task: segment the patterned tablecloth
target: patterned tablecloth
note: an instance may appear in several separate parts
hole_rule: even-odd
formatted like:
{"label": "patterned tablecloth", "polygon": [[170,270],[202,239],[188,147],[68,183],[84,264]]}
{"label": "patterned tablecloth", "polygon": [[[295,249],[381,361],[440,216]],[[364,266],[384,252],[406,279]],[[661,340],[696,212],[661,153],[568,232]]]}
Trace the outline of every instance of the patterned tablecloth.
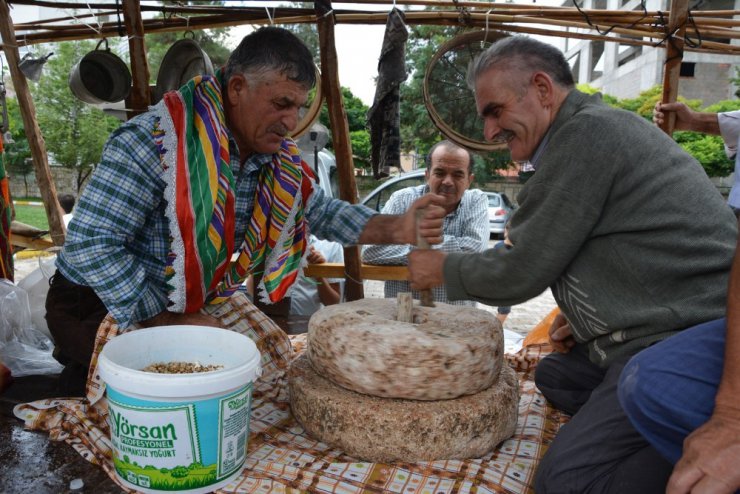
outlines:
{"label": "patterned tablecloth", "polygon": [[[358,461],[310,437],[290,413],[286,372],[291,360],[302,354],[306,345],[306,335],[288,336],[250,304],[238,299],[210,311],[226,326],[249,336],[255,341],[262,354],[263,376],[255,383],[246,463],[241,475],[232,483],[217,492],[226,493],[305,492],[338,493],[382,492],[432,494],[459,492],[500,493],[532,493],[532,479],[539,460],[559,429],[567,420],[567,416],[549,406],[534,385],[533,372],[538,361],[551,350],[546,344],[526,347],[516,354],[505,356],[507,363],[516,370],[520,384],[519,417],[515,434],[486,456],[469,460],[442,460],[429,462],[379,464]],[[87,397],[42,400],[16,406],[15,413],[29,429],[47,431],[52,440],[65,441],[87,460],[101,467],[118,483],[112,461],[104,389],[94,364],[89,375]],[[96,355],[105,343],[119,332],[114,322],[107,318],[99,329]]]}

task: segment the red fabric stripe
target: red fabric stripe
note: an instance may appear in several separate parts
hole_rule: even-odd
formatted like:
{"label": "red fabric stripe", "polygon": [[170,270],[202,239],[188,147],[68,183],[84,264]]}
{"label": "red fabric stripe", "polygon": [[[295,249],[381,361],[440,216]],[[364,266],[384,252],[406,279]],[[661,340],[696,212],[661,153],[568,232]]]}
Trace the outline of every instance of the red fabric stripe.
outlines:
{"label": "red fabric stripe", "polygon": [[[189,192],[190,188],[188,171],[186,167],[187,160],[185,158],[186,153],[185,146],[187,140],[184,134],[185,124],[184,106],[180,103],[178,93],[173,92],[165,94],[165,103],[173,121],[177,136],[176,163],[176,184],[175,189],[177,196],[174,203],[181,205],[176,211],[180,231],[184,246],[184,267],[187,298],[184,313],[190,313],[197,312],[202,306],[205,295],[203,291],[203,280],[195,242],[193,237],[194,227],[194,221]],[[189,207],[181,207],[187,204]]]}

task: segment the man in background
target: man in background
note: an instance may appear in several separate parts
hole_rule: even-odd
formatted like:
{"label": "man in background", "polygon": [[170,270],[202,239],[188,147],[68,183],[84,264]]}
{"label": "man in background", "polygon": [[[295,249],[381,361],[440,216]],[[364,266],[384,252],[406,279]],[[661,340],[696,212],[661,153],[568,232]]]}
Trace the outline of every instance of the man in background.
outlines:
{"label": "man in background", "polygon": [[[486,195],[478,189],[469,189],[474,179],[473,168],[473,156],[469,151],[445,139],[435,144],[428,153],[425,174],[426,184],[404,188],[392,194],[382,210],[383,214],[405,214],[413,202],[427,193],[432,192],[444,197],[445,216],[443,230],[443,242],[433,248],[449,252],[480,252],[486,248],[489,235],[488,208],[488,200]],[[409,252],[416,247],[408,243],[407,245],[369,245],[364,247],[362,255],[363,263],[379,265],[405,265]],[[399,292],[412,292],[408,281],[404,280],[391,280],[384,283],[384,297],[395,298]],[[445,287],[439,286],[433,289],[434,301],[458,305],[474,305],[474,301],[449,301]],[[419,291],[413,291],[414,298],[419,300]]]}
{"label": "man in background", "polygon": [[67,193],[58,196],[58,201],[64,212],[63,220],[65,227],[68,227],[71,220],[73,216],[72,212],[75,204],[75,199],[74,195]]}

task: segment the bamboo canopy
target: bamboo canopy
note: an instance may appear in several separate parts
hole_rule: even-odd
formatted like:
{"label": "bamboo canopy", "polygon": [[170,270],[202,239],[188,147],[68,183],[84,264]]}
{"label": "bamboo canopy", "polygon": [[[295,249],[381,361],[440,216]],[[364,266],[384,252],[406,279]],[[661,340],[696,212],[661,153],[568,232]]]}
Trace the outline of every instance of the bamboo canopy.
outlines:
{"label": "bamboo canopy", "polygon": [[[334,10],[330,0],[307,3],[305,7],[273,7],[275,2],[255,0],[252,6],[232,5],[184,5],[173,2],[155,2],[151,0],[113,0],[94,2],[69,2],[54,0],[0,0],[0,28],[2,43],[19,100],[26,129],[31,129],[32,151],[36,173],[50,220],[52,237],[57,246],[64,237],[54,185],[50,178],[43,139],[36,123],[32,100],[24,77],[17,68],[19,47],[45,43],[126,36],[129,41],[133,85],[129,105],[134,113],[146,110],[149,100],[149,80],[144,34],[231,27],[240,25],[293,24],[316,24],[319,30],[322,66],[322,80],[332,123],[333,143],[342,156],[337,155],[342,198],[352,201],[355,195],[351,147],[336,64],[333,26],[337,24],[385,25],[388,13],[393,7],[405,6],[405,23],[410,26],[434,25],[580,39],[665,48],[667,52],[663,102],[674,101],[677,93],[679,69],[684,51],[740,56],[740,44],[732,44],[740,37],[740,10],[689,10],[687,0],[672,0],[669,11],[581,9],[575,1],[574,6],[558,7],[462,0],[366,0],[346,0],[341,3],[352,8]],[[28,6],[66,11],[70,15],[23,23],[14,23],[12,18],[14,6]],[[352,280],[349,300],[361,297],[359,253],[356,248],[345,252],[348,278]],[[664,129],[670,133],[670,124]]]}
{"label": "bamboo canopy", "polygon": [[[377,10],[377,5],[405,5],[411,7],[433,7],[435,10],[406,10],[404,19],[408,25],[442,25],[469,28],[486,28],[539,35],[609,41],[633,45],[662,46],[678,33],[669,24],[670,11],[639,11],[603,10],[465,1],[427,0],[398,0],[392,3],[379,0],[351,0],[342,3],[353,5],[355,9],[332,10],[335,24],[385,24],[387,12]],[[140,13],[161,14],[157,17],[143,19],[144,33],[153,33],[227,27],[243,25],[317,23],[314,7],[271,7],[268,0],[265,7],[227,5],[223,6],[200,6],[140,4]],[[115,1],[79,3],[37,0],[9,0],[7,4],[77,10],[77,15],[15,25],[16,40],[21,45],[120,36],[122,31],[120,20],[98,22],[120,13],[121,7]],[[685,50],[714,53],[740,54],[740,46],[730,44],[731,40],[740,38],[740,21],[731,17],[740,15],[740,11],[728,10],[691,11],[690,22],[685,31]],[[133,3],[129,0],[123,0],[124,5]]]}

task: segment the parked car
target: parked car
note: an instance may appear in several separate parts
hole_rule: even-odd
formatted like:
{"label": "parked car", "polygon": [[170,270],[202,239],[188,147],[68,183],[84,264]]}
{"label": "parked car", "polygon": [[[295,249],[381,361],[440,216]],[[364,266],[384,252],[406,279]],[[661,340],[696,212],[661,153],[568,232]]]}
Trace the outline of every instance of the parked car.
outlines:
{"label": "parked car", "polygon": [[[406,187],[420,185],[425,183],[425,169],[418,169],[386,180],[367,195],[361,202],[365,205],[375,210],[380,212],[391,195],[396,191]],[[486,192],[488,199],[489,223],[491,236],[503,238],[504,226],[508,220],[511,213],[516,207],[504,193],[492,192]]]}
{"label": "parked car", "polygon": [[396,191],[407,187],[421,185],[425,183],[425,169],[418,169],[386,180],[369,193],[361,202],[363,204],[379,212],[381,211],[391,195]]}
{"label": "parked car", "polygon": [[491,236],[503,239],[505,226],[516,207],[504,193],[494,192],[486,192],[488,199],[488,205],[490,232]]}

